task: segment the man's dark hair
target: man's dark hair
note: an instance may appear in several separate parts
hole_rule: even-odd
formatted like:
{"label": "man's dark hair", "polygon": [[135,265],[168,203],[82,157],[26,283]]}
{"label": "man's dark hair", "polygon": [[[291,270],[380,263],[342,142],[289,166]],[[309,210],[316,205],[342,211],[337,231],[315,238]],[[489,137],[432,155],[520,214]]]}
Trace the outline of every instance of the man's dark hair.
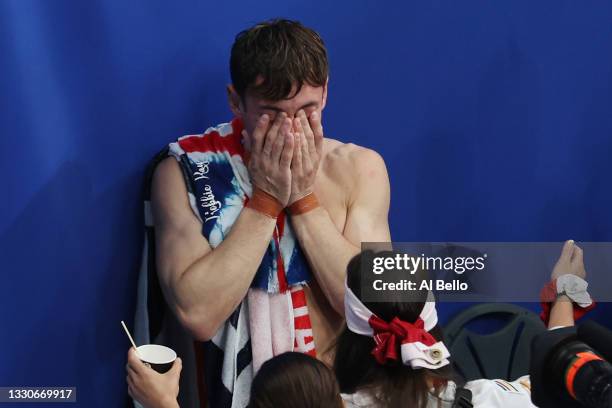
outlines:
{"label": "man's dark hair", "polygon": [[[304,26],[296,21],[281,19],[275,19],[261,23],[241,32],[237,35],[231,51],[230,64],[231,79],[234,87],[239,96],[243,98],[247,90],[255,92],[259,96],[272,101],[289,99],[299,92],[305,83],[312,86],[317,87],[325,85],[328,75],[328,62],[326,49],[321,38],[315,31]],[[297,86],[296,92],[291,96],[293,86]],[[255,83],[259,78],[263,79],[261,83]]]}
{"label": "man's dark hair", "polygon": [[267,361],[263,364],[253,380],[248,408],[342,408],[343,405],[338,385],[332,370],[320,361],[303,353],[293,352],[286,352]]}

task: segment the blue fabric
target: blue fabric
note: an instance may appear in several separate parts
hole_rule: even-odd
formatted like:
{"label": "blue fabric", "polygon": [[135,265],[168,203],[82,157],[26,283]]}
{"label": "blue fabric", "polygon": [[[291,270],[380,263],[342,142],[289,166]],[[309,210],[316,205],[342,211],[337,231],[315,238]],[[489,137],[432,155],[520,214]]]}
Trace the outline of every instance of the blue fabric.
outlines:
{"label": "blue fabric", "polygon": [[[612,4],[608,2],[542,1],[369,1],[277,0],[256,2],[140,1],[1,0],[0,4],[0,172],[3,176],[0,233],[2,281],[0,285],[0,385],[77,385],[79,407],[120,407],[126,395],[124,367],[128,342],[118,322],[133,317],[135,288],[142,242],[141,182],[147,161],[166,144],[181,135],[202,132],[208,125],[230,120],[224,86],[229,80],[229,50],[236,32],[273,15],[297,18],[319,30],[329,49],[331,72],[328,104],[323,117],[327,136],[371,147],[385,157],[392,185],[390,225],[394,240],[413,241],[612,241],[612,191],[609,187],[612,144]],[[591,316],[608,325],[612,318],[612,308],[602,303]],[[442,322],[464,305],[439,305]]]}

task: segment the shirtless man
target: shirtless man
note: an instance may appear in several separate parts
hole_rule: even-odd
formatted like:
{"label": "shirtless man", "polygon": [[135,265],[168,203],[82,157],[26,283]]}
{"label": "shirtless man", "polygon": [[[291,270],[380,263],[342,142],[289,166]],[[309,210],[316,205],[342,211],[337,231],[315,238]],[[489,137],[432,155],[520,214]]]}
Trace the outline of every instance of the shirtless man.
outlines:
{"label": "shirtless man", "polygon": [[[273,198],[282,209],[288,207],[305,197],[316,198],[321,205],[309,211],[289,217],[294,233],[309,264],[313,278],[306,288],[307,301],[317,350],[328,350],[344,314],[344,280],[348,261],[359,252],[361,241],[390,241],[388,221],[389,183],[385,165],[381,157],[371,150],[325,137],[320,120],[326,104],[328,71],[326,51],[318,34],[296,22],[276,20],[254,26],[239,35],[232,49],[231,66],[232,84],[227,87],[231,111],[244,123],[243,141],[248,153],[248,170],[253,186]],[[169,157],[159,164],[153,179],[152,192],[152,207],[155,220],[158,274],[166,299],[181,323],[200,341],[209,341],[244,298],[273,235],[277,220],[248,206],[243,209],[223,242],[213,250],[202,234],[202,224],[192,211],[179,165],[175,159]]]}

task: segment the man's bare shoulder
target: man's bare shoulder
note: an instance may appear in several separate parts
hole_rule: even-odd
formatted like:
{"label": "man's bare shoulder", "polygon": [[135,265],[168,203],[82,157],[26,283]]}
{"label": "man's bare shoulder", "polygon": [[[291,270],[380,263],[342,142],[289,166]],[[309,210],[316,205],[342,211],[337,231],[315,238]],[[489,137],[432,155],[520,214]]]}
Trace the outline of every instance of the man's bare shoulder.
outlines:
{"label": "man's bare shoulder", "polygon": [[186,223],[197,222],[197,219],[191,210],[188,199],[187,191],[180,166],[175,158],[169,156],[158,164],[154,172],[151,187],[151,195],[152,207],[156,224],[169,225],[180,225]]}
{"label": "man's bare shoulder", "polygon": [[160,161],[157,165],[154,171],[153,176],[153,183],[164,183],[176,181],[177,177],[182,177],[179,164],[172,156],[168,156]]}
{"label": "man's bare shoulder", "polygon": [[184,183],[182,180],[183,177],[178,162],[173,157],[169,156],[158,163],[154,171],[152,179],[152,200],[156,202],[165,202],[172,198],[172,194],[184,189]]}
{"label": "man's bare shoulder", "polygon": [[325,138],[323,147],[324,155],[322,165],[325,172],[331,175],[347,176],[353,179],[360,177],[379,177],[383,175],[387,177],[385,164],[381,155],[375,151],[371,149],[351,143],[344,143],[335,139]]}

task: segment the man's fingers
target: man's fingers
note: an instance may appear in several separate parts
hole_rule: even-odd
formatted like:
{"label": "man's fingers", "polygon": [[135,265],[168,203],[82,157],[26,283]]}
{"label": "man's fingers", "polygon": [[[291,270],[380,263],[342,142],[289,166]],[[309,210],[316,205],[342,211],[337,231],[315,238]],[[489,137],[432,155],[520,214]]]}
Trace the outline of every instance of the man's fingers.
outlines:
{"label": "man's fingers", "polygon": [[305,135],[312,135],[312,130],[307,116],[304,110],[299,110],[296,115],[300,122],[300,126],[301,126],[303,130]]}
{"label": "man's fingers", "polygon": [[280,160],[283,150],[284,145],[291,130],[291,122],[287,117],[281,125],[280,129],[274,143],[272,147],[272,151],[270,155],[270,159],[273,163],[278,164]]}
{"label": "man's fingers", "polygon": [[316,153],[316,148],[314,140],[314,136],[313,131],[304,111],[300,110],[298,114],[305,137],[307,144],[308,154],[314,156]]}
{"label": "man's fingers", "polygon": [[573,240],[570,240],[566,241],[562,249],[560,260],[570,261],[572,257],[572,255],[574,251],[574,242]]}
{"label": "man's fingers", "polygon": [[319,157],[321,157],[323,144],[323,138],[324,138],[322,125],[321,118],[319,112],[316,111],[311,114],[309,119],[311,128],[313,132],[314,138],[315,149]]}
{"label": "man's fingers", "polygon": [[[264,141],[269,122],[269,117],[266,113],[260,117],[254,130],[250,141],[251,145],[251,152],[254,154],[259,154],[263,146]],[[246,130],[243,131],[243,136],[248,136],[246,134]]]}
{"label": "man's fingers", "polygon": [[292,158],[290,164],[292,172],[293,171],[298,169],[301,170],[302,162],[302,154],[301,147],[303,135],[299,132],[295,132],[293,136],[292,153]]}
{"label": "man's fingers", "polygon": [[293,126],[296,132],[299,133],[304,133],[305,130],[304,129],[302,125],[302,120],[298,114],[298,117],[293,118]]}
{"label": "man's fingers", "polygon": [[285,140],[282,153],[280,158],[279,165],[280,168],[285,169],[290,168],[292,164],[292,160],[294,153],[294,149],[295,143],[293,135],[285,135]]}
{"label": "man's fingers", "polygon": [[294,126],[297,132],[296,137],[297,142],[294,146],[294,156],[300,155],[298,160],[294,159],[295,163],[292,162],[292,168],[301,170],[305,160],[307,160],[309,155],[306,137],[305,135],[306,131],[302,126],[303,122],[303,111],[300,111],[297,117],[293,120]]}
{"label": "man's fingers", "polygon": [[302,171],[306,171],[307,168],[313,159],[313,158],[309,149],[309,143],[308,139],[304,133],[302,133],[301,136],[301,152],[302,158],[301,163]]}
{"label": "man's fingers", "polygon": [[268,131],[265,137],[263,148],[263,154],[266,156],[272,156],[272,152],[274,148],[276,142],[278,138],[279,131],[282,125],[285,123],[286,115],[283,111],[282,113],[277,114],[274,122]]}

